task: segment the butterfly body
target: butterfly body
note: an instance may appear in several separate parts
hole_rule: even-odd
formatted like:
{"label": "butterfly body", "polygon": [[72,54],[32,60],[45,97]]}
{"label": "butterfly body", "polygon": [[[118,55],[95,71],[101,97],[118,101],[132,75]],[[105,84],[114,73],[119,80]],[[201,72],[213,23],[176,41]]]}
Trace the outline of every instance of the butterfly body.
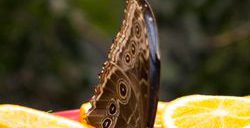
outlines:
{"label": "butterfly body", "polygon": [[148,4],[143,0],[128,0],[125,12],[124,20],[119,32],[116,37],[110,49],[107,60],[104,64],[103,69],[99,76],[99,83],[95,90],[95,94],[91,99],[92,106],[87,115],[87,121],[94,126],[98,128],[140,128],[153,127],[158,98],[159,83],[160,63],[160,59],[158,45],[158,35],[154,17]]}

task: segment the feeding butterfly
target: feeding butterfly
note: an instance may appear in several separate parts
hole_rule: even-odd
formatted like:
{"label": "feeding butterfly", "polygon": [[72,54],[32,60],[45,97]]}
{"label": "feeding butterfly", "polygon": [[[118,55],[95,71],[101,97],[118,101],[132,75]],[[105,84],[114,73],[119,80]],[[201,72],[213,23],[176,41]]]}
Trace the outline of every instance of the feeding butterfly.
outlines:
{"label": "feeding butterfly", "polygon": [[152,128],[154,123],[158,99],[160,72],[160,56],[158,42],[158,35],[156,23],[154,16],[148,3],[146,0],[128,0],[124,13],[124,19],[120,29],[110,49],[107,60],[104,64],[103,69],[99,76],[99,82],[95,90],[95,94],[91,100],[92,107],[87,114],[87,122],[92,125],[98,128]]}

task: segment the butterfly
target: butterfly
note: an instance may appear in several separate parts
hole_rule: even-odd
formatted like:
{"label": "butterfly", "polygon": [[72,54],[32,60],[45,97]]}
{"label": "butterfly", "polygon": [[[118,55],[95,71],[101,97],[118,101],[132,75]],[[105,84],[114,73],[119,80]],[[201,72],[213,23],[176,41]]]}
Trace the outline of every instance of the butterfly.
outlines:
{"label": "butterfly", "polygon": [[124,19],[117,35],[110,49],[107,59],[99,76],[99,82],[95,90],[95,94],[91,100],[92,107],[89,110],[87,114],[87,122],[97,128],[152,128],[153,126],[156,113],[159,92],[160,70],[160,54],[158,40],[158,33],[155,18],[149,5],[146,0],[127,0],[124,12]]}

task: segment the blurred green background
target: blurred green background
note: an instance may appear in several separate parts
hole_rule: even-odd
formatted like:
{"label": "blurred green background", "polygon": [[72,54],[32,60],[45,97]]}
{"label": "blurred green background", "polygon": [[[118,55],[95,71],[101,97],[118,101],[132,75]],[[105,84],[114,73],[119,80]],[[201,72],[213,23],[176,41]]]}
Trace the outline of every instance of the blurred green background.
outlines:
{"label": "blurred green background", "polygon": [[[77,108],[84,102],[89,100],[93,92],[94,87],[98,81],[97,76],[100,71],[112,41],[119,28],[122,20],[125,0],[12,0],[0,0],[0,104],[9,103],[23,105],[36,108],[43,110],[53,110],[53,111]],[[160,99],[167,101],[181,96],[193,94],[232,95],[242,96],[250,94],[250,4],[250,0],[228,0],[224,1],[218,0],[149,0],[156,16],[159,28],[162,65],[161,80]]]}

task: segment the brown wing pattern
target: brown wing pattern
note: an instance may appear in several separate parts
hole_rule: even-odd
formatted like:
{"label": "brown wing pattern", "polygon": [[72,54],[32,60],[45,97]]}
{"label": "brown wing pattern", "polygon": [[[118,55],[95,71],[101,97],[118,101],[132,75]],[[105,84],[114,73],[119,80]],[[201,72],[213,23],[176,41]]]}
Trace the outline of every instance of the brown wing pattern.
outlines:
{"label": "brown wing pattern", "polygon": [[92,98],[91,102],[92,106],[87,115],[87,121],[94,126],[98,128],[147,128],[150,90],[150,64],[149,55],[150,57],[148,33],[143,13],[143,7],[139,1],[135,0],[129,0],[126,7],[125,12],[124,20],[119,32],[116,37],[113,43],[109,52],[107,61],[104,64],[103,69],[99,77],[99,81],[98,85],[95,90],[95,94]]}

